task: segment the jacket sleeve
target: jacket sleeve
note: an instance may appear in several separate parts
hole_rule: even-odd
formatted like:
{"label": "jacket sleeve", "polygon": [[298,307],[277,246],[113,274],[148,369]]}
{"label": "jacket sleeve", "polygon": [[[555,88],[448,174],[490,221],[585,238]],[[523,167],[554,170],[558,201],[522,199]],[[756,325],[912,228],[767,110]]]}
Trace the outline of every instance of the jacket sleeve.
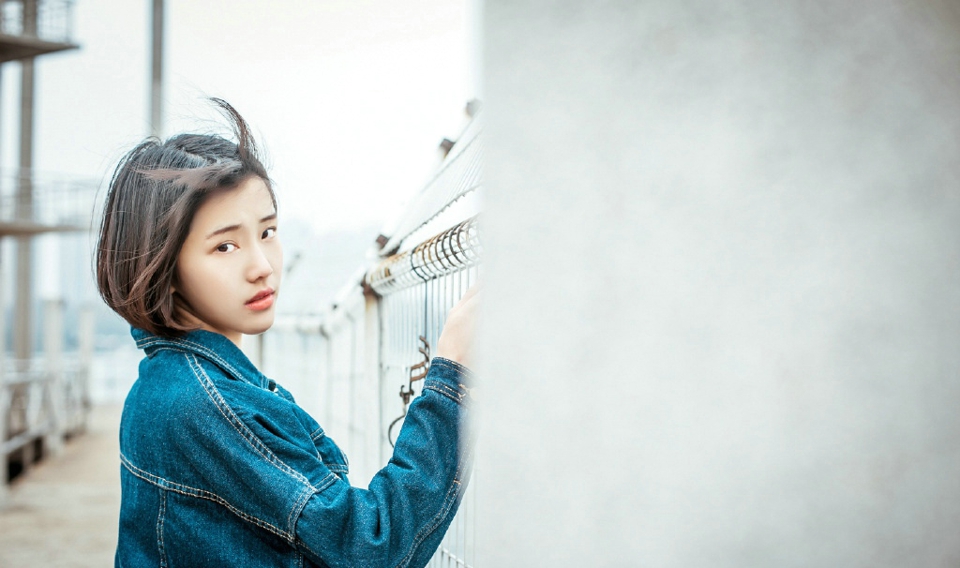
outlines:
{"label": "jacket sleeve", "polygon": [[470,473],[472,442],[466,423],[471,384],[469,371],[455,362],[434,357],[421,394],[412,402],[397,440],[393,456],[387,465],[375,475],[367,489],[355,488],[338,478],[309,497],[297,520],[295,533],[297,546],[314,560],[331,567],[401,567],[424,566],[437,548],[458,507]]}

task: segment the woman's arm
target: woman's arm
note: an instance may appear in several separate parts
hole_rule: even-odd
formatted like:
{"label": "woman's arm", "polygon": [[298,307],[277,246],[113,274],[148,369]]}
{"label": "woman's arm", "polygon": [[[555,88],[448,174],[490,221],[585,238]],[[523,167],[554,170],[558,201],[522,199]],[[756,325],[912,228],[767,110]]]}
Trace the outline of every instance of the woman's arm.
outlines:
{"label": "woman's arm", "polygon": [[437,357],[433,360],[422,394],[411,403],[389,464],[376,474],[366,490],[354,487],[341,480],[319,491],[310,498],[300,515],[296,528],[297,543],[307,554],[331,567],[386,566],[423,566],[434,552],[456,512],[470,474],[473,445],[467,426],[470,403],[469,394],[470,376],[458,363]]}
{"label": "woman's arm", "polygon": [[457,510],[470,474],[473,448],[468,421],[473,376],[464,365],[472,361],[473,328],[478,301],[474,286],[449,313],[421,395],[414,400],[406,416],[390,462],[372,480],[367,490],[351,487],[345,482],[335,483],[312,496],[301,513],[296,530],[298,543],[307,554],[331,566],[423,566],[434,553]]}

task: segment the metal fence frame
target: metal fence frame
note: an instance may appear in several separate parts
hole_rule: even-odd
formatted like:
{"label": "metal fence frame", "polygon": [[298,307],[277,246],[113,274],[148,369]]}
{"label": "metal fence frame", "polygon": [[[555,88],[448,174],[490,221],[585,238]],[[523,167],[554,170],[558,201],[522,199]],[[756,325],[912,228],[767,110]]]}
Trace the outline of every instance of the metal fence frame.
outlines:
{"label": "metal fence frame", "polygon": [[81,344],[78,353],[66,358],[62,352],[62,301],[51,300],[44,303],[45,318],[44,357],[27,360],[4,359],[0,350],[0,507],[4,504],[11,457],[16,457],[25,470],[43,455],[60,453],[65,438],[85,431],[91,403],[89,396],[89,376],[93,342],[93,313],[90,309],[81,310],[80,329]]}
{"label": "metal fence frame", "polygon": [[[481,242],[476,208],[467,210],[463,217],[450,222],[448,213],[453,204],[481,189],[481,157],[480,122],[475,115],[434,176],[399,219],[394,237],[387,240],[380,259],[367,268],[360,281],[352,279],[338,296],[333,308],[318,317],[280,318],[262,340],[263,371],[278,378],[298,394],[301,403],[350,456],[350,480],[356,485],[364,486],[392,455],[391,436],[395,436],[411,398],[420,394],[423,385],[410,377],[423,373],[448,311],[478,277],[481,266]],[[458,513],[429,566],[476,568],[475,491],[478,474],[475,469]],[[306,374],[310,380],[296,385],[289,384],[288,377],[298,380]],[[314,361],[308,371],[296,361]]]}

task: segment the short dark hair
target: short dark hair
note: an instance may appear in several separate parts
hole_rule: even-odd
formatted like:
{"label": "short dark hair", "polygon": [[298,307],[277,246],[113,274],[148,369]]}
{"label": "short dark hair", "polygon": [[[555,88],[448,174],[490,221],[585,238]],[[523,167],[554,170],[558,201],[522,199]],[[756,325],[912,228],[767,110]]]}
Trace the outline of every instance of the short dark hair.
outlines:
{"label": "short dark hair", "polygon": [[256,176],[264,181],[276,207],[276,197],[248,125],[234,108],[221,99],[211,99],[230,122],[236,142],[212,134],[180,134],[163,141],[149,137],[121,159],[111,179],[103,212],[96,254],[96,270],[98,289],[106,304],[133,326],[160,336],[174,337],[192,329],[179,318],[177,300],[171,290],[176,280],[177,259],[197,209],[213,193],[234,188],[249,177]]}

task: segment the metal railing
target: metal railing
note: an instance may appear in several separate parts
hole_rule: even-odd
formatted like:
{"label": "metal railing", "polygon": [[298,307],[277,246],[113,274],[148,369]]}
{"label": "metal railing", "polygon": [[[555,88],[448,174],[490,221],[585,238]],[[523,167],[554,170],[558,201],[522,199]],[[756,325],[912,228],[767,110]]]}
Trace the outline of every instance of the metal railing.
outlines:
{"label": "metal railing", "polygon": [[37,25],[36,34],[28,34],[24,28],[24,5],[23,1],[7,0],[0,0],[0,33],[17,36],[22,35],[33,35],[42,40],[60,43],[70,43],[72,39],[73,25],[73,0],[37,0]]}
{"label": "metal railing", "polygon": [[[81,180],[63,175],[22,175],[17,171],[0,171],[0,222],[27,221],[52,226],[66,226],[88,228],[93,214],[99,183],[91,180]],[[29,186],[29,191],[24,191],[23,185]]]}
{"label": "metal railing", "polygon": [[11,463],[24,470],[44,454],[58,452],[65,438],[85,430],[90,407],[89,388],[89,373],[92,355],[93,313],[88,309],[82,310],[79,319],[80,345],[77,353],[70,357],[65,357],[62,352],[62,321],[63,303],[54,300],[45,302],[44,353],[42,358],[23,360],[4,358],[0,350],[0,507],[3,503]]}
{"label": "metal railing", "polygon": [[[467,265],[448,265],[447,271],[441,274],[434,273],[419,282],[412,282],[404,287],[395,286],[379,299],[380,338],[380,374],[386,400],[383,404],[381,430],[386,425],[387,443],[392,445],[411,397],[422,393],[422,383],[417,382],[426,374],[426,368],[419,365],[428,361],[431,351],[435,348],[448,311],[477,279],[480,268],[478,262]],[[475,526],[475,491],[477,472],[475,471],[459,510],[430,566],[474,566]]]}
{"label": "metal railing", "polygon": [[[434,348],[448,311],[476,280],[481,269],[481,244],[478,218],[479,200],[466,198],[481,190],[481,147],[479,119],[474,118],[446,157],[439,170],[399,220],[394,236],[386,241],[381,258],[365,268],[363,274],[349,281],[330,309],[322,315],[280,318],[265,336],[262,346],[266,372],[299,394],[300,403],[346,451],[350,459],[350,482],[364,486],[392,455],[392,444],[411,400],[421,392],[431,352]],[[429,566],[476,568],[476,479],[483,473],[475,469],[459,510]],[[450,219],[449,211],[456,211],[460,218]]]}
{"label": "metal railing", "polygon": [[0,455],[7,456],[33,442],[55,433],[69,435],[79,432],[84,428],[89,401],[86,396],[87,388],[87,369],[75,360],[60,370],[42,369],[42,361],[27,362],[14,360],[12,366],[31,366],[26,370],[8,372],[0,381],[0,416],[5,418],[0,426]]}

